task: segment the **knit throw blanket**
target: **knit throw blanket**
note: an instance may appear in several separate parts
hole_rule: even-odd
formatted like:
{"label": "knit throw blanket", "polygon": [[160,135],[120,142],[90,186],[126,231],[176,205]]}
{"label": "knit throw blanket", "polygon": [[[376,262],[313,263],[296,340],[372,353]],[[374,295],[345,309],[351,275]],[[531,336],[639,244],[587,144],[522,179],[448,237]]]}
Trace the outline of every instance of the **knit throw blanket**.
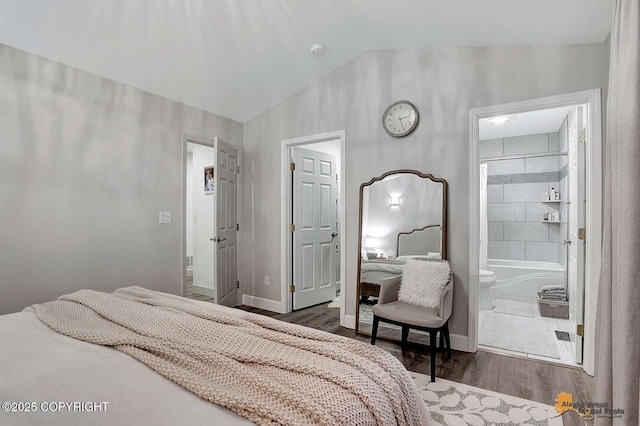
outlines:
{"label": "knit throw blanket", "polygon": [[84,289],[54,301],[29,307],[43,323],[59,333],[83,341],[112,347],[135,358],[166,378],[173,381],[202,398],[225,407],[259,425],[418,425],[430,422],[426,409],[411,378],[399,361],[382,349],[348,338],[284,322],[260,315],[214,305],[206,307],[184,298],[152,291],[139,287],[126,287],[111,294]]}

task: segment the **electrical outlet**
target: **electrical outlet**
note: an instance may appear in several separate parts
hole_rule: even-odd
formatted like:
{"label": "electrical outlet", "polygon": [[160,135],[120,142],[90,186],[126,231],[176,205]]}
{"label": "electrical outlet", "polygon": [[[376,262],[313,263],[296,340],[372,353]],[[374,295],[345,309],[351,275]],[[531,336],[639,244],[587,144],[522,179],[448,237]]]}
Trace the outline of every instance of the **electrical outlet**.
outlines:
{"label": "electrical outlet", "polygon": [[171,212],[166,211],[164,212],[160,211],[162,212],[159,212],[159,224],[170,224],[171,222]]}
{"label": "electrical outlet", "polygon": [[264,276],[264,284],[265,286],[269,286],[269,276]]}

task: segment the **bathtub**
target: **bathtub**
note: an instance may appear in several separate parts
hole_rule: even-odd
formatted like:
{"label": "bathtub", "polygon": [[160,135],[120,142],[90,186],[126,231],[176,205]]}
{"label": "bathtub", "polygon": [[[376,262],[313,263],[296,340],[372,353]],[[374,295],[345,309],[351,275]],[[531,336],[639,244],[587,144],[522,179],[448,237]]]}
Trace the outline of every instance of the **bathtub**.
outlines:
{"label": "bathtub", "polygon": [[537,303],[537,293],[540,288],[549,285],[563,285],[566,289],[565,280],[565,269],[558,263],[547,262],[488,259],[488,269],[494,273],[496,278],[496,284],[490,288],[490,296],[492,300],[503,299],[535,304]]}

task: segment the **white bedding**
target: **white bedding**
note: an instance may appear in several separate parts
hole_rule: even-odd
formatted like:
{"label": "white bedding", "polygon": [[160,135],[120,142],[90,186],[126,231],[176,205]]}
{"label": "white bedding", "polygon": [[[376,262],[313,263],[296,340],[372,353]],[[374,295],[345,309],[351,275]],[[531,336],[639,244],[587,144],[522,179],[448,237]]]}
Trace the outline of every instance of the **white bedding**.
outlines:
{"label": "white bedding", "polygon": [[394,259],[379,259],[363,260],[361,267],[361,272],[364,273],[375,271],[396,275],[402,275],[405,265],[408,260],[424,258],[422,259],[427,259],[431,257],[428,255],[402,255],[404,256],[399,256]]}
{"label": "white bedding", "polygon": [[389,273],[392,274],[402,274],[403,269],[406,261],[402,261],[383,259],[377,259],[373,260],[367,260],[362,262],[361,272],[367,272],[376,271]]}
{"label": "white bedding", "polygon": [[[251,425],[252,423],[228,410],[200,398],[178,385],[156,373],[142,363],[129,356],[114,349],[82,342],[57,333],[45,326],[32,313],[23,312],[0,317],[0,402],[36,402],[39,411],[33,413],[5,412],[0,409],[0,425],[206,425]],[[108,402],[105,412],[42,412],[39,405],[43,402],[77,402]]]}

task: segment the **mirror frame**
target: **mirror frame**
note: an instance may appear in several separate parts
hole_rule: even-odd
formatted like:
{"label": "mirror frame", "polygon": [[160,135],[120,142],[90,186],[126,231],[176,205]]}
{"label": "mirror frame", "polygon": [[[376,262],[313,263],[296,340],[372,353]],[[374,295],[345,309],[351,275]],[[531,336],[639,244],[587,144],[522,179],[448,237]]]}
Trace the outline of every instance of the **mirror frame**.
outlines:
{"label": "mirror frame", "polygon": [[356,295],[356,311],[355,320],[356,318],[355,328],[356,334],[369,336],[371,334],[360,330],[359,317],[359,312],[361,281],[361,267],[362,261],[361,257],[362,249],[362,237],[363,211],[363,196],[365,188],[390,176],[396,174],[412,174],[422,178],[428,179],[436,183],[440,183],[443,185],[442,216],[441,230],[442,234],[442,251],[441,255],[442,259],[447,259],[448,214],[448,182],[443,178],[437,178],[430,174],[424,173],[410,169],[398,169],[387,172],[360,185],[359,196],[359,212],[358,235],[358,261],[356,281],[357,282]]}

